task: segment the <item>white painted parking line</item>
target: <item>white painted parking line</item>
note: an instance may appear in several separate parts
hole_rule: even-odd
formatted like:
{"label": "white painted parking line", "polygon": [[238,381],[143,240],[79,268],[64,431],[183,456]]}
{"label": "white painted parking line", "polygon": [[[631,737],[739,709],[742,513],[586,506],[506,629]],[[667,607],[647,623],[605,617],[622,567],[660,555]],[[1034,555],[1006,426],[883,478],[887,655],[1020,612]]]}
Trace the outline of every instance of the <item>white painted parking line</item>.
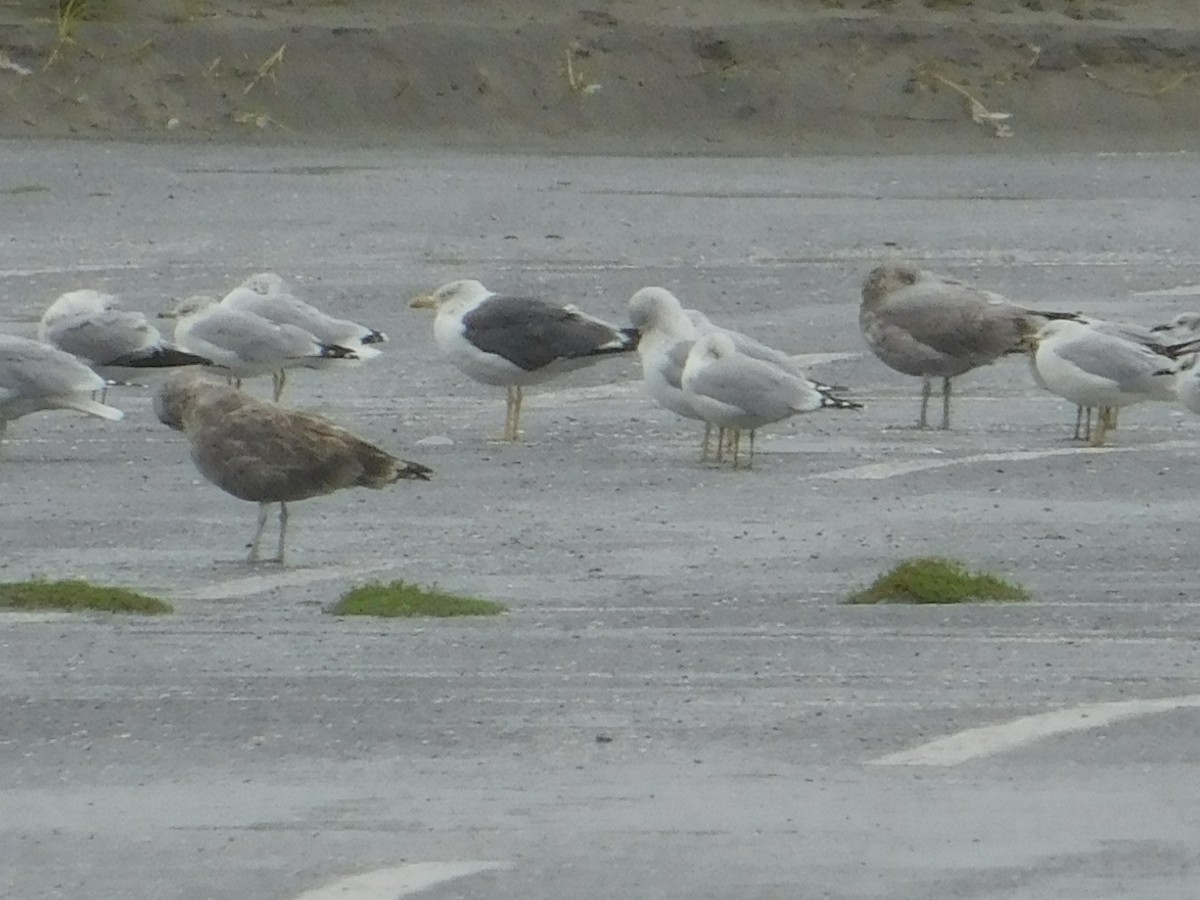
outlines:
{"label": "white painted parking line", "polygon": [[1058,735],[1102,728],[1123,720],[1183,709],[1200,707],[1200,694],[1175,697],[1090,704],[1023,717],[1001,724],[975,728],[945,736],[913,748],[868,761],[872,765],[897,765],[950,766],[1020,748],[1041,740]]}
{"label": "white painted parking line", "polygon": [[1130,295],[1134,297],[1177,296],[1200,296],[1200,285],[1188,284],[1184,284],[1176,287],[1136,292]]}
{"label": "white painted parking line", "polygon": [[295,900],[396,900],[444,882],[479,873],[507,868],[507,863],[492,861],[461,861],[457,862],[427,862],[382,869],[342,879],[299,895]]}
{"label": "white painted parking line", "polygon": [[1200,441],[1190,440],[1175,440],[1141,445],[1097,448],[1083,447],[1057,448],[1022,451],[993,452],[946,458],[942,457],[893,462],[881,462],[817,473],[807,476],[802,480],[878,480],[952,466],[981,463],[1025,461],[1060,456],[1098,455],[1182,449],[1200,449]]}

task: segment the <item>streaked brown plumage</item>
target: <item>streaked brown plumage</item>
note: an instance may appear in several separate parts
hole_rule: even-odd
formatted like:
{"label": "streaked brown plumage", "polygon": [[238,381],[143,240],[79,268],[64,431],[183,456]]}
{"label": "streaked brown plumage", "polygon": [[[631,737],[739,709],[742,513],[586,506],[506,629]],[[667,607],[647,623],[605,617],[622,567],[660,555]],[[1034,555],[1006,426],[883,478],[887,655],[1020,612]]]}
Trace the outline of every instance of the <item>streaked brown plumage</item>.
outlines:
{"label": "streaked brown plumage", "polygon": [[1009,354],[1023,352],[1022,338],[1049,319],[1074,318],[1074,314],[1025,309],[1000,295],[921,269],[910,263],[898,261],[875,267],[864,280],[860,310],[860,329],[870,349],[884,363],[900,373],[922,377],[922,398],[918,427],[926,427],[932,377],[943,378],[943,402],[942,429],[950,428],[951,379]]}
{"label": "streaked brown plumage", "polygon": [[155,410],[161,422],[187,435],[194,463],[203,476],[234,497],[259,503],[258,525],[248,559],[256,562],[269,504],[280,503],[280,531],[277,555],[270,561],[283,562],[288,503],[354,487],[381,489],[401,479],[428,480],[433,471],[420,464],[397,458],[327,420],[254,399],[233,388],[189,373],[169,378],[155,397]]}

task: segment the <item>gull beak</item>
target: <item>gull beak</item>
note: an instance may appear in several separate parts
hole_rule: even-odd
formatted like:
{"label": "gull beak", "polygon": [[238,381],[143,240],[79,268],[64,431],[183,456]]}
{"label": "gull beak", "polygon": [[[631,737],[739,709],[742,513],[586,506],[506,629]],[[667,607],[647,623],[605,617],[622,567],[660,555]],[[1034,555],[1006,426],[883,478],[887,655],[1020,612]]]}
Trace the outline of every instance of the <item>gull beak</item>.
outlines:
{"label": "gull beak", "polygon": [[162,319],[174,319],[178,317],[176,312],[173,310],[163,310],[157,314],[157,318]]}
{"label": "gull beak", "polygon": [[1152,332],[1158,333],[1165,332],[1172,330],[1172,326],[1167,324],[1153,326],[1149,330]]}
{"label": "gull beak", "polygon": [[413,309],[432,309],[436,306],[432,294],[424,294],[416,297],[409,302],[409,307]]}

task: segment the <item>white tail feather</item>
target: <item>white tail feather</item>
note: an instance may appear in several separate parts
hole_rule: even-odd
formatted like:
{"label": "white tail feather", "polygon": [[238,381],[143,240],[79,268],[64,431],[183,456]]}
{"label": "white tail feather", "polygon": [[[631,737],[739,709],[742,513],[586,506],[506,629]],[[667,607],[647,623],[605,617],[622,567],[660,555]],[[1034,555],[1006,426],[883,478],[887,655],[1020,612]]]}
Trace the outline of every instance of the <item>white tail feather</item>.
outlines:
{"label": "white tail feather", "polygon": [[63,408],[73,409],[102,418],[114,421],[123,419],[124,413],[120,410],[102,403],[86,398],[74,398],[64,401]]}

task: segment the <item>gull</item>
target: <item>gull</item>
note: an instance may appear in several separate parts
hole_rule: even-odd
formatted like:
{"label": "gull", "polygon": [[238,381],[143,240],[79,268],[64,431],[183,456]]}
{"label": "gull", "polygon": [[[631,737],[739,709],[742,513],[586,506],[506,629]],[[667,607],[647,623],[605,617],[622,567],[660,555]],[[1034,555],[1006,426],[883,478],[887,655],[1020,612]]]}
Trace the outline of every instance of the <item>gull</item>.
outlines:
{"label": "gull", "polygon": [[861,404],[837,397],[808,378],[788,372],[778,366],[740,353],[731,337],[721,333],[710,333],[699,338],[691,348],[682,374],[682,386],[685,397],[712,425],[733,430],[733,468],[737,469],[741,429],[750,430],[749,468],[753,461],[755,429],[794,415],[824,408],[859,409]]}
{"label": "gull", "polygon": [[185,299],[172,310],[159,314],[164,318],[176,318],[175,340],[181,347],[212,360],[212,365],[232,377],[239,388],[242,379],[270,373],[273,380],[273,399],[278,401],[285,383],[284,369],[295,367],[319,368],[331,359],[356,359],[358,354],[342,346],[324,344],[306,330],[293,325],[279,325],[253,313],[224,306],[213,297],[199,295]]}
{"label": "gull", "polygon": [[[1085,315],[1079,315],[1074,320],[1090,328],[1143,346],[1169,358],[1174,358],[1174,345],[1169,343],[1162,327],[1150,328],[1131,323],[1102,319]],[[1073,440],[1090,440],[1092,408],[1085,406],[1077,406],[1075,424]],[[1041,387],[1045,388],[1031,352],[1029,359],[1031,369],[1035,382]],[[1116,411],[1114,410],[1110,417],[1114,428],[1116,423]]]}
{"label": "gull", "polygon": [[426,466],[396,457],[323,418],[290,410],[253,398],[233,388],[185,373],[171,377],[155,396],[155,411],[160,421],[187,436],[193,462],[203,477],[234,497],[259,504],[257,529],[250,546],[248,562],[258,562],[260,544],[271,504],[279,504],[279,535],[276,555],[267,561],[283,564],[288,516],[287,504],[353,487],[383,488],[402,479],[428,480],[433,472]]}
{"label": "gull", "polygon": [[585,367],[609,356],[634,350],[639,339],[635,329],[618,327],[570,306],[557,305],[539,299],[498,295],[476,280],[460,280],[443,285],[431,294],[418,296],[408,304],[413,308],[435,309],[434,338],[443,356],[474,381],[507,388],[506,422],[501,440],[518,441],[523,386],[541,383],[563,373]]}
{"label": "gull", "polygon": [[35,340],[0,333],[0,440],[4,436],[8,422],[37,411],[63,409],[72,409],[109,420],[119,420],[124,417],[121,411],[91,398],[91,394],[104,388],[104,379],[70,354]]}
{"label": "gull", "polygon": [[927,409],[934,377],[941,377],[943,406],[941,429],[950,428],[951,379],[1003,356],[1022,351],[1022,336],[1046,319],[1071,319],[1075,314],[1034,311],[1015,305],[1000,295],[919,269],[910,263],[896,262],[875,267],[868,275],[863,286],[859,320],[861,332],[873,353],[893,370],[922,378],[922,399],[917,428],[927,427]]}
{"label": "gull", "polygon": [[[668,290],[658,287],[644,287],[630,298],[629,309],[630,322],[639,334],[637,350],[642,367],[644,383],[651,398],[664,408],[680,416],[705,422],[701,461],[707,460],[712,426],[692,404],[683,391],[682,376],[690,349],[700,335],[698,329],[675,296]],[[721,438],[719,434],[717,450],[720,454]]]}
{"label": "gull", "polygon": [[1154,326],[1148,330],[1157,334],[1164,334],[1165,339],[1172,340],[1176,339],[1183,340],[1192,337],[1200,330],[1200,313],[1194,312],[1185,312],[1177,315],[1170,322]]}
{"label": "gull", "polygon": [[[184,351],[164,339],[158,330],[152,326],[142,312],[120,309],[113,295],[90,289],[62,293],[46,310],[39,323],[38,339],[78,358],[107,380],[122,381],[134,370],[140,370],[211,364],[206,357]],[[101,391],[101,402],[105,399],[107,384]]]}
{"label": "gull", "polygon": [[359,359],[366,360],[379,355],[379,351],[372,345],[387,341],[387,336],[382,332],[349,320],[334,317],[295,296],[287,287],[281,276],[271,271],[252,275],[222,298],[221,304],[234,309],[249,311],[280,325],[294,325],[312,334],[323,344],[339,346],[354,350]]}
{"label": "gull", "polygon": [[1121,407],[1151,400],[1171,400],[1176,398],[1176,373],[1181,365],[1157,350],[1075,321],[1049,321],[1023,338],[1034,353],[1034,362],[1040,382],[1050,391],[1080,406],[1098,408],[1097,426],[1088,441],[1092,447],[1102,446],[1108,431],[1116,427],[1116,412]]}

